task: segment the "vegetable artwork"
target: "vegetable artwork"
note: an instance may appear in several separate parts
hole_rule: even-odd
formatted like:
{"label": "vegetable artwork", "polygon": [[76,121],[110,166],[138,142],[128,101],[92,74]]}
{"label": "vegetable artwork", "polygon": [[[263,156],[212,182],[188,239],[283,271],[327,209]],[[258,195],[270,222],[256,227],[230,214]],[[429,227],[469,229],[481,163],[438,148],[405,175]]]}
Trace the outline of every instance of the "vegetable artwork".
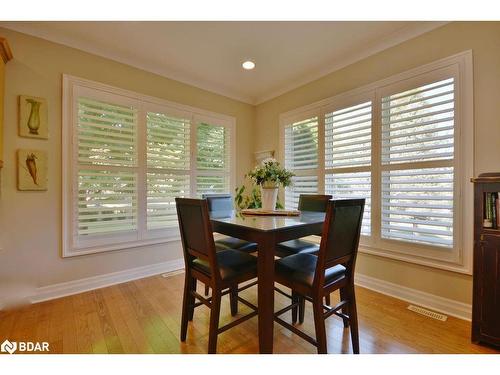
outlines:
{"label": "vegetable artwork", "polygon": [[33,180],[33,183],[38,186],[37,175],[37,167],[36,162],[37,156],[33,153],[29,154],[27,154],[26,161],[26,166],[28,171],[30,175]]}

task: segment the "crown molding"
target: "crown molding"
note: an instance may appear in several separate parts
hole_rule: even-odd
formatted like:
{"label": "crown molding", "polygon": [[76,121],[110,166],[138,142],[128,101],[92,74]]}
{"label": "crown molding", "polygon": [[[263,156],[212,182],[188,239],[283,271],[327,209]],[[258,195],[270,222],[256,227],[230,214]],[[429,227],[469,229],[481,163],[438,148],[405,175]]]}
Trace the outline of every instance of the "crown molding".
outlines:
{"label": "crown molding", "polygon": [[1,37],[0,38],[0,56],[5,64],[13,58],[13,55],[7,40],[5,38]]}
{"label": "crown molding", "polygon": [[364,59],[370,56],[399,44],[430,31],[450,23],[448,21],[444,22],[424,22],[417,24],[406,26],[390,34],[383,43],[373,42],[367,44],[357,49],[359,51],[350,55],[321,70],[312,73],[281,88],[266,95],[261,96],[256,99],[254,104],[258,105],[282,95],[297,88],[305,85],[341,69]]}
{"label": "crown molding", "polygon": [[0,26],[9,29],[73,48],[153,73],[166,78],[170,79],[238,101],[256,106],[286,93],[361,60],[410,39],[442,26],[450,22],[424,22],[406,26],[388,35],[382,43],[375,41],[366,44],[347,56],[322,69],[296,80],[258,97],[242,95],[224,87],[205,80],[195,79],[177,71],[128,58],[116,53],[77,41],[62,35],[55,36],[50,33],[27,24],[18,24],[11,22],[7,24],[0,24]]}
{"label": "crown molding", "polygon": [[46,40],[53,43],[59,44],[124,64],[173,80],[238,101],[248,104],[255,105],[255,98],[251,96],[244,96],[215,84],[202,80],[193,79],[182,73],[162,67],[161,68],[155,65],[142,62],[122,56],[119,54],[110,52],[107,50],[88,45],[87,43],[77,41],[62,35],[54,36],[44,30],[40,30],[27,24],[16,24],[14,21],[7,24],[0,23],[1,27],[42,39]]}

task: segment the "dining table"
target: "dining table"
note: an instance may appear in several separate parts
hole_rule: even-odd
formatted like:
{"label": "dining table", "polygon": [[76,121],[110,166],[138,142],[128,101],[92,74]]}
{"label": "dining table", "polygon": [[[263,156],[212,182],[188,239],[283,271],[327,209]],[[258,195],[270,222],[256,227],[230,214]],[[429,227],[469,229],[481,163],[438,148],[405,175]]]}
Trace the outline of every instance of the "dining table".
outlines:
{"label": "dining table", "polygon": [[210,218],[213,231],[222,234],[257,243],[258,291],[258,324],[259,352],[265,354],[273,353],[274,293],[274,271],[275,249],[277,245],[282,242],[312,235],[321,235],[326,213],[303,211],[297,216],[270,216],[248,215],[233,211],[229,213],[212,213]]}

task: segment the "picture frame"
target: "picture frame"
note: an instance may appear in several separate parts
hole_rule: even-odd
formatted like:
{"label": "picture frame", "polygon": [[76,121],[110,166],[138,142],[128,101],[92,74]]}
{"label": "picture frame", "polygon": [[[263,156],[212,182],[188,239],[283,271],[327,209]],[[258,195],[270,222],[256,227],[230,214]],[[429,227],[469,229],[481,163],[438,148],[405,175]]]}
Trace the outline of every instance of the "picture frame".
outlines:
{"label": "picture frame", "polygon": [[48,155],[46,151],[29,149],[19,149],[17,152],[17,169],[18,173],[17,186],[18,190],[23,191],[43,191],[47,190],[48,174]]}
{"label": "picture frame", "polygon": [[23,137],[43,139],[48,139],[48,116],[47,99],[33,96],[19,95],[19,136]]}

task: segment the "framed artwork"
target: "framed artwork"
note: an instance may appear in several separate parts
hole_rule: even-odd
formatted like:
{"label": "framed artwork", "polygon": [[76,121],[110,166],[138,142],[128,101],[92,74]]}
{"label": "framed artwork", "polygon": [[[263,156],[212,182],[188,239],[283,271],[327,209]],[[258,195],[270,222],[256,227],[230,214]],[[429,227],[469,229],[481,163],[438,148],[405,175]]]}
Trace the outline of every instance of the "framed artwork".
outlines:
{"label": "framed artwork", "polygon": [[18,154],[17,168],[18,172],[18,190],[27,191],[40,191],[47,190],[47,151],[35,150],[19,149],[17,154]]}
{"label": "framed artwork", "polygon": [[24,137],[44,139],[48,139],[48,117],[47,100],[44,98],[28,96],[19,96],[19,135]]}

